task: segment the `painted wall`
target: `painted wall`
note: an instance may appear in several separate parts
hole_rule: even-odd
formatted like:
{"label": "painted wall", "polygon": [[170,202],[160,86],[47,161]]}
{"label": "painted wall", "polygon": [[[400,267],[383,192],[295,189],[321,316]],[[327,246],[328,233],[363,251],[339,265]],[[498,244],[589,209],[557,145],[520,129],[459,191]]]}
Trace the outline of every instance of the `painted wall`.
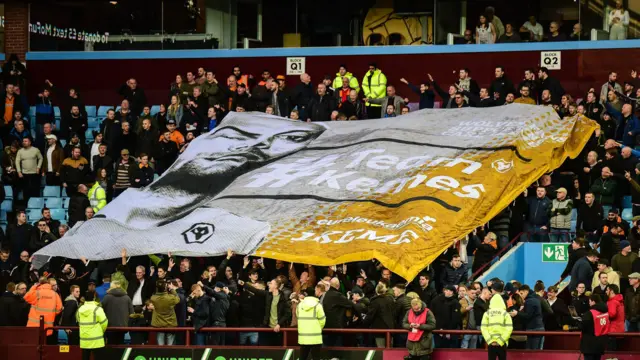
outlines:
{"label": "painted wall", "polygon": [[554,284],[560,279],[560,275],[564,271],[567,262],[542,262],[542,243],[520,243],[506,255],[502,257],[501,261],[496,263],[477,280],[484,282],[495,277],[506,280],[517,280],[523,284],[527,284],[532,287],[538,280],[542,280],[547,287]]}
{"label": "painted wall", "polygon": [[[102,105],[116,104],[120,99],[115,90],[128,78],[134,76],[145,90],[150,103],[157,104],[167,100],[169,85],[178,73],[182,74],[201,66],[215,71],[218,79],[225,79],[235,65],[241,66],[244,72],[258,76],[264,69],[268,69],[274,74],[285,74],[286,56],[306,56],[306,69],[315,84],[326,74],[334,76],[340,64],[347,64],[349,69],[361,80],[370,62],[376,62],[386,75],[390,84],[398,85],[398,94],[409,97],[413,102],[418,99],[399,80],[402,76],[413,82],[425,81],[429,72],[443,85],[450,84],[457,78],[456,71],[465,67],[469,68],[473,77],[483,86],[488,85],[493,78],[495,66],[502,65],[506,67],[507,76],[517,83],[521,80],[525,69],[539,66],[541,51],[562,50],[562,70],[551,73],[561,81],[567,92],[581,98],[592,87],[599,88],[606,80],[609,71],[614,69],[620,72],[620,78],[625,80],[629,71],[637,65],[636,58],[640,57],[640,40],[621,41],[513,44],[442,46],[411,46],[303,48],[209,50],[104,52],[58,52],[28,53],[29,85],[39,87],[47,78],[60,88],[75,87],[80,90],[87,104]],[[288,86],[293,86],[299,82],[298,76],[288,76]],[[611,56],[612,52],[621,56]]]}

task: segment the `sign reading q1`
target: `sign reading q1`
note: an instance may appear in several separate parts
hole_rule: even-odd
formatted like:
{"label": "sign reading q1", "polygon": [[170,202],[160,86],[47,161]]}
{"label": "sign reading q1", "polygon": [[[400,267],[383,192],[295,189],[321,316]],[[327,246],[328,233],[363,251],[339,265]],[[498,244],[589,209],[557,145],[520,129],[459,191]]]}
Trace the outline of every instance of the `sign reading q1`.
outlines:
{"label": "sign reading q1", "polygon": [[550,70],[561,70],[561,51],[552,51],[550,52],[541,52],[540,66],[545,67]]}
{"label": "sign reading q1", "polygon": [[286,71],[286,75],[301,75],[305,73],[305,57],[288,57],[286,67],[287,65]]}

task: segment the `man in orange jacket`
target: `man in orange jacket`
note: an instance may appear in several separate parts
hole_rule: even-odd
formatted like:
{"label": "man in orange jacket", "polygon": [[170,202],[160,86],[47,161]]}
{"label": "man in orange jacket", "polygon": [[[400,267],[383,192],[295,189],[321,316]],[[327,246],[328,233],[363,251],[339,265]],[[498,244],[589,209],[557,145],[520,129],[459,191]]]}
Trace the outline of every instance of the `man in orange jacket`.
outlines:
{"label": "man in orange jacket", "polygon": [[40,316],[44,316],[44,326],[48,329],[46,335],[49,341],[57,338],[52,336],[54,331],[49,328],[54,326],[55,317],[62,311],[62,302],[59,295],[54,291],[48,281],[47,277],[40,277],[39,283],[33,286],[24,297],[24,299],[31,307],[28,317],[27,327],[39,327],[40,321]]}

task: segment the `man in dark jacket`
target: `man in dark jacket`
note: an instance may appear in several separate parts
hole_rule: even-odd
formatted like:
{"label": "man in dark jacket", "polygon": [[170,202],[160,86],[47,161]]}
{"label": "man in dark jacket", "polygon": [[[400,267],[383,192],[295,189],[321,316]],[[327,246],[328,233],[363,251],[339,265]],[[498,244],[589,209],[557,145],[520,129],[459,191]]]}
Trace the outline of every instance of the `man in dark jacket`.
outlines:
{"label": "man in dark jacket", "polygon": [[[199,285],[203,286],[207,295],[211,297],[211,301],[209,310],[210,314],[209,322],[211,327],[226,327],[227,312],[230,306],[229,299],[229,289],[221,282],[216,282],[215,286],[213,289],[209,287],[201,285],[203,283],[199,282]],[[225,346],[225,332],[215,332],[211,334],[210,345],[216,345]]]}
{"label": "man in dark jacket", "polygon": [[457,254],[455,254],[450,262],[444,269],[441,273],[441,280],[439,285],[443,287],[450,285],[455,286],[461,283],[466,283],[468,276],[468,269],[466,264],[462,263],[460,256]]}
{"label": "man in dark jacket", "polygon": [[[544,325],[542,313],[542,305],[538,296],[532,291],[528,285],[523,285],[518,291],[518,293],[524,301],[524,307],[522,311],[513,310],[509,313],[513,317],[519,316],[523,322],[527,331],[544,331]],[[529,335],[527,338],[527,349],[532,350],[541,350],[542,346],[542,336],[535,336]]]}
{"label": "man in dark jacket", "polygon": [[[390,329],[394,328],[394,318],[393,316],[395,305],[393,298],[387,293],[387,286],[383,283],[379,283],[376,288],[376,295],[371,300],[367,312],[364,316],[362,323],[363,326],[374,329]],[[375,345],[379,348],[384,348],[386,343],[385,337],[379,335],[375,337]]]}
{"label": "man in dark jacket", "polygon": [[473,274],[483,266],[490,263],[497,252],[497,237],[495,233],[489,231],[485,236],[481,242],[478,236],[474,234],[472,237],[476,245],[476,250],[474,254],[472,269]]}
{"label": "man in dark jacket", "polygon": [[337,103],[336,98],[328,94],[325,84],[318,84],[317,94],[313,96],[309,102],[307,112],[307,121],[311,121],[315,122],[320,121],[329,121],[331,116],[332,112],[337,109]]}
{"label": "man in dark jacket", "polygon": [[260,337],[261,345],[271,346],[278,346],[282,344],[282,338],[280,329],[289,325],[292,317],[291,308],[288,301],[280,290],[282,282],[277,278],[270,281],[268,287],[269,290],[266,296],[265,307],[265,317],[262,324],[270,327],[273,331],[273,333],[264,333]]}
{"label": "man in dark jacket", "polygon": [[311,82],[311,77],[306,73],[300,76],[301,82],[294,87],[293,96],[293,102],[300,114],[300,118],[304,121],[310,117],[308,111],[307,113],[307,108],[311,100],[314,96],[313,86]]}
{"label": "man in dark jacket", "polygon": [[152,128],[151,119],[144,119],[142,122],[142,129],[137,136],[136,143],[135,156],[140,157],[141,152],[149,155],[152,160],[155,155],[155,150],[158,140],[158,136],[157,130]]}
{"label": "man in dark jacket", "polygon": [[582,316],[582,320],[578,323],[582,333],[580,341],[580,351],[584,356],[584,360],[596,359],[600,359],[604,353],[609,337],[605,334],[601,333],[604,329],[608,329],[610,325],[610,321],[608,313],[608,308],[599,295],[593,294],[589,299],[590,311],[586,311]]}
{"label": "man in dark jacket", "polygon": [[[395,328],[399,329],[401,328],[405,317],[407,313],[411,308],[411,298],[408,298],[405,294],[405,284],[399,283],[393,286],[393,291],[395,299],[395,316],[396,324]],[[405,347],[407,340],[407,332],[402,334],[394,334],[394,347]]]}
{"label": "man in dark jacket", "polygon": [[495,69],[495,78],[492,82],[488,92],[489,92],[489,97],[491,97],[495,100],[497,105],[501,105],[504,104],[507,94],[511,93],[516,94],[513,84],[510,79],[509,80],[505,74],[504,67],[502,66],[497,66]]}
{"label": "man in dark jacket", "polygon": [[542,98],[542,92],[545,90],[549,90],[551,97],[551,103],[554,105],[558,105],[561,103],[561,99],[565,92],[559,81],[555,78],[549,76],[549,70],[545,67],[540,67],[538,70],[539,86],[537,87],[539,98],[540,103]]}
{"label": "man in dark jacket", "polygon": [[[127,327],[129,322],[129,316],[134,313],[131,299],[125,290],[121,288],[121,284],[117,280],[113,280],[110,284],[110,288],[107,292],[102,301],[102,307],[109,322],[109,326],[114,327]],[[124,336],[125,332],[119,331],[107,331],[107,340],[110,345],[122,345],[124,342]]]}
{"label": "man in dark jacket", "polygon": [[[327,319],[326,320],[325,328],[336,328],[340,329],[345,327],[345,313],[347,309],[352,309],[354,304],[339,292],[340,284],[339,279],[334,277],[330,281],[330,287],[321,300],[322,305]],[[329,334],[323,334],[323,344],[326,346],[342,346],[342,334],[331,333]]]}
{"label": "man in dark jacket", "polygon": [[579,202],[578,207],[576,230],[584,230],[586,234],[586,238],[593,243],[597,242],[597,232],[604,216],[603,209],[601,205],[595,202],[595,197],[593,193],[587,192],[584,196],[584,202]]}
{"label": "man in dark jacket", "polygon": [[[80,295],[80,287],[77,285],[72,285],[70,288],[70,294],[65,298],[63,306],[63,311],[61,316],[60,325],[63,326],[71,326],[75,327],[79,325],[78,324],[76,318],[76,313],[79,307]],[[68,339],[68,345],[79,345],[79,335],[77,330],[66,330]]]}
{"label": "man in dark jacket", "polygon": [[[256,281],[255,283],[239,280],[238,283],[242,288],[239,300],[240,310],[240,326],[245,327],[262,327],[265,316],[265,304],[267,292],[263,281]],[[239,333],[239,345],[258,345],[259,332],[251,332],[249,333]],[[258,272],[253,273],[257,275]]]}
{"label": "man in dark jacket", "polygon": [[625,316],[628,332],[636,332],[640,331],[640,273],[635,272],[630,274],[628,278],[629,286],[626,290],[624,297]]}
{"label": "man in dark jacket", "polygon": [[434,298],[438,295],[434,287],[430,286],[430,276],[427,274],[420,274],[418,277],[418,283],[419,287],[415,287],[411,290],[417,293],[422,301],[426,304],[427,308],[430,308],[432,302]]}
{"label": "man in dark jacket", "polygon": [[145,106],[147,101],[145,93],[143,89],[138,88],[136,79],[132,78],[120,87],[118,92],[123,98],[129,101],[131,110],[136,119],[142,112],[143,107]]}
{"label": "man in dark jacket", "polygon": [[598,253],[594,250],[590,250],[584,258],[577,260],[571,271],[571,280],[568,286],[569,290],[572,291],[576,290],[578,284],[583,283],[585,284],[587,290],[591,290],[591,286],[593,277],[593,269],[592,264],[596,263],[598,259]]}
{"label": "man in dark jacket", "polygon": [[550,218],[549,215],[552,204],[550,199],[546,196],[547,194],[546,188],[542,186],[538,186],[536,189],[536,196],[527,198],[528,208],[528,218],[525,229],[533,242],[539,242],[550,241],[548,236]]}
{"label": "man in dark jacket", "polygon": [[30,252],[34,253],[42,248],[55,241],[57,238],[44,219],[42,219],[37,222],[37,227],[33,229],[31,234],[30,247]]}
{"label": "man in dark jacket", "polygon": [[[136,266],[134,275],[128,268],[123,272],[128,282],[127,293],[132,301],[133,306],[144,306],[147,300],[149,300],[153,294],[154,290],[154,283],[152,279],[146,275],[146,270],[144,266]],[[122,265],[127,266],[127,254],[126,249],[123,249],[121,253],[122,257]]]}
{"label": "man in dark jacket", "polygon": [[358,94],[355,90],[351,89],[349,95],[348,99],[340,104],[339,111],[344,114],[348,118],[354,116],[358,119],[364,119],[365,115],[365,107],[363,103],[358,98]]}
{"label": "man in dark jacket", "polygon": [[68,224],[71,229],[74,226],[76,222],[86,220],[85,213],[86,208],[90,206],[90,202],[87,196],[88,190],[86,185],[80,184],[77,189],[77,192],[72,193],[69,203],[69,208],[68,213],[69,219]]}
{"label": "man in dark jacket", "polygon": [[191,315],[192,322],[196,333],[195,345],[202,346],[207,345],[207,340],[208,333],[203,333],[199,332],[200,329],[209,325],[211,315],[210,313],[212,300],[204,292],[202,287],[197,283],[189,297],[193,299],[193,305],[187,308],[187,310]]}
{"label": "man in dark jacket", "polygon": [[[436,318],[437,329],[446,330],[458,330],[461,326],[460,304],[456,295],[455,294],[456,288],[452,285],[446,285],[443,290],[443,294],[438,295],[433,301],[430,309]],[[458,339],[454,336],[440,334],[435,336],[435,343],[437,348],[458,348]]]}
{"label": "man in dark jacket", "polygon": [[26,326],[30,307],[23,298],[27,290],[27,285],[24,283],[18,283],[17,285],[13,283],[8,283],[6,287],[6,291],[0,295],[0,326],[18,326],[22,327]]}

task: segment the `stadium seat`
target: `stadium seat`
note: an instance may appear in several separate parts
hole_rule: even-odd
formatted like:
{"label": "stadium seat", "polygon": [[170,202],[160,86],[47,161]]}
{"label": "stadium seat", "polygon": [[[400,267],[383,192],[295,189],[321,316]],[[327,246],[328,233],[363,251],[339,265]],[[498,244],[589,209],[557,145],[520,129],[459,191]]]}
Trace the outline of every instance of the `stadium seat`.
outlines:
{"label": "stadium seat", "polygon": [[[55,123],[57,129],[60,129],[61,125],[61,120],[60,118],[56,118]],[[35,138],[35,135],[34,136]]]}
{"label": "stadium seat", "polygon": [[0,222],[7,222],[7,212],[3,210],[0,210]]}
{"label": "stadium seat", "polygon": [[0,228],[2,228],[3,232],[6,233],[7,223],[8,222],[0,222]]}
{"label": "stadium seat", "polygon": [[46,198],[45,201],[45,205],[47,208],[54,209],[62,209],[63,207],[63,199],[61,198]]}
{"label": "stadium seat", "polygon": [[100,125],[100,121],[96,118],[92,117],[93,118],[88,118],[88,128],[91,129],[99,129]]}
{"label": "stadium seat", "polygon": [[45,201],[45,199],[43,198],[37,197],[33,197],[29,199],[27,206],[28,209],[36,209],[40,210],[44,207]]}
{"label": "stadium seat", "polygon": [[62,191],[61,196],[58,197],[68,197],[66,190],[66,188],[63,188]]}
{"label": "stadium seat", "polygon": [[112,108],[112,106],[104,105],[103,106],[99,106],[97,112],[96,116],[102,118],[106,117],[107,115],[107,111]]}
{"label": "stadium seat", "polygon": [[66,219],[63,219],[59,220],[59,221],[61,225],[67,225],[67,221]]}
{"label": "stadium seat", "polygon": [[41,219],[42,218],[42,214],[40,209],[28,209],[26,210],[27,220],[29,222],[35,222]]}
{"label": "stadium seat", "polygon": [[156,114],[160,111],[160,105],[153,105],[150,110],[151,115],[155,115]]}
{"label": "stadium seat", "polygon": [[30,108],[29,115],[31,118],[35,119],[36,113],[36,108],[35,106],[31,106]]}
{"label": "stadium seat", "polygon": [[119,105],[115,108],[115,112],[118,112],[120,110],[121,106]]}
{"label": "stadium seat", "polygon": [[630,196],[624,196],[623,199],[622,205],[623,209],[631,209],[632,207],[632,197]]}
{"label": "stadium seat", "polygon": [[6,199],[8,200],[4,200],[0,205],[0,210],[4,211],[9,212],[13,211],[13,203],[11,199]]}
{"label": "stadium seat", "polygon": [[66,211],[63,209],[51,209],[51,217],[55,220],[66,220]]}
{"label": "stadium seat", "polygon": [[62,198],[63,202],[63,207],[64,209],[68,209],[69,208],[69,204],[70,198],[68,197],[64,197]]}
{"label": "stadium seat", "polygon": [[93,133],[94,129],[92,128],[90,128],[86,130],[85,135],[86,139],[88,142],[92,142],[94,139]]}
{"label": "stadium seat", "polygon": [[67,141],[63,139],[58,140],[60,141],[62,147],[64,147],[66,145]]}
{"label": "stadium seat", "polygon": [[633,217],[633,212],[631,208],[624,208],[622,212],[622,219],[628,222],[631,222]]}
{"label": "stadium seat", "polygon": [[5,194],[5,198],[8,199],[12,199],[13,197],[13,189],[12,187],[8,185],[4,185]]}
{"label": "stadium seat", "polygon": [[87,117],[95,117],[97,112],[97,110],[96,106],[87,105],[86,104],[85,109],[87,113]]}
{"label": "stadium seat", "polygon": [[43,197],[60,197],[60,187],[56,186],[45,186],[44,190],[43,191]]}
{"label": "stadium seat", "polygon": [[54,115],[56,118],[60,118],[61,116],[61,111],[59,107],[58,106],[54,106]]}

